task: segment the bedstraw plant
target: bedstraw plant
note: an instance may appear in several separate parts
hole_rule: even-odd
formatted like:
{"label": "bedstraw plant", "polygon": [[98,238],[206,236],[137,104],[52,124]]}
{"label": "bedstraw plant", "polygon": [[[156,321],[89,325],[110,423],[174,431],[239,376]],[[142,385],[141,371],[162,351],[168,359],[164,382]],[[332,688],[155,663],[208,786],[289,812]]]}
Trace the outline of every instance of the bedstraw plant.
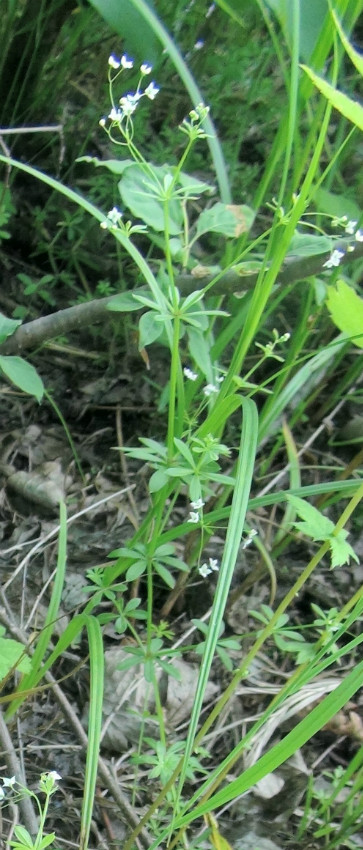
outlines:
{"label": "bedstraw plant", "polygon": [[[168,353],[169,372],[160,406],[167,410],[165,435],[141,436],[137,444],[122,449],[127,457],[148,465],[149,507],[131,538],[110,554],[110,565],[89,571],[85,605],[47,655],[64,579],[67,518],[62,507],[58,579],[53,590],[50,616],[18,691],[9,700],[8,719],[83,628],[88,630],[91,670],[89,736],[80,843],[81,850],[88,846],[98,761],[102,706],[102,627],[111,620],[120,635],[127,631],[134,639],[123,669],[138,664],[152,690],[160,740],[141,735],[135,762],[150,766],[149,776],[160,780],[160,789],[124,843],[124,850],[133,850],[143,829],[149,829],[150,847],[205,846],[207,836],[215,848],[227,847],[212,813],[230,804],[288,759],[331,719],[363,684],[363,663],[357,655],[362,638],[353,631],[363,612],[363,593],[355,592],[338,611],[314,607],[316,618],[308,640],[288,626],[288,608],[323,561],[336,568],[357,558],[344,528],[363,496],[359,467],[337,481],[335,474],[321,483],[305,483],[294,436],[295,424],[307,419],[310,404],[347,352],[362,349],[362,301],[350,283],[349,270],[361,255],[362,223],[347,216],[340,198],[340,215],[323,212],[316,197],[345,146],[350,130],[344,117],[338,145],[327,162],[332,107],[341,108],[337,85],[345,49],[358,68],[362,64],[346,38],[362,8],[359,2],[340,0],[328,7],[309,57],[316,72],[301,64],[301,4],[294,0],[285,21],[286,55],[281,51],[269,3],[256,2],[271,33],[286,88],[287,108],[252,207],[216,200],[214,185],[188,173],[188,159],[195,146],[211,147],[209,106],[197,101],[177,129],[186,143],[177,165],[150,163],[136,142],[135,113],[156,101],[160,90],[149,62],[135,63],[131,56],[111,53],[108,65],[110,110],[99,122],[115,158],[104,160],[86,159],[114,174],[121,201],[103,212],[68,187],[26,165],[2,156],[1,160],[42,180],[95,217],[104,232],[105,251],[114,238],[135,264],[142,286],[109,298],[108,309],[114,313],[137,312],[139,349],[148,363],[148,350],[157,341]],[[167,611],[189,581],[215,582],[207,618],[194,620],[194,648],[200,656],[199,675],[186,739],[175,741],[165,725],[158,672],[178,676],[172,659],[184,650],[171,644],[172,637],[165,624],[156,625],[155,594],[161,583],[165,588]],[[204,738],[249,672],[256,656],[270,640],[289,658],[289,674],[261,714],[219,763],[209,767]],[[247,545],[257,546],[271,590],[270,604],[251,612],[252,632],[233,640],[221,637],[233,574],[239,554]],[[275,717],[283,717],[285,705],[293,715],[306,688],[343,659],[348,667],[330,691],[276,743],[270,743]],[[275,606],[276,581],[275,555],[297,534],[311,540],[311,559]],[[297,838],[309,831],[329,848],[336,846],[325,815],[335,799],[336,781],[328,798],[318,800],[312,785]],[[204,696],[216,656],[229,668],[229,682],[209,714],[201,720]],[[354,818],[359,811],[357,761],[345,771],[346,787],[352,788],[350,816],[341,815],[341,840],[354,832]],[[274,505],[281,509],[279,528],[269,534],[268,544],[253,526],[254,511]],[[168,50],[170,38],[145,0],[131,0]],[[348,500],[335,522],[306,499]],[[276,308],[289,299],[295,293],[296,319],[277,327]],[[206,548],[215,529],[224,535],[223,551],[214,559]],[[283,481],[272,477],[276,452],[286,452]],[[244,24],[235,5],[221,0],[220,7],[238,23]],[[16,847],[44,847],[44,843],[31,843],[18,826]],[[254,472],[271,473],[271,484],[260,490],[257,476],[251,494]],[[199,263],[198,241],[212,252],[212,262]],[[329,87],[317,79],[331,56]],[[341,112],[360,127],[360,112],[347,110],[345,100]],[[215,139],[211,140],[218,185],[225,176],[225,167],[218,173]],[[248,754],[259,737],[265,749],[249,761]],[[269,197],[269,185],[281,174],[277,198]],[[355,316],[352,320],[343,304],[353,298]],[[348,380],[359,378],[355,359]],[[101,601],[110,604],[107,613],[99,613]],[[270,213],[261,215],[261,206],[268,200]],[[340,398],[351,386],[341,381]],[[298,262],[297,278],[288,276]],[[178,52],[169,54],[178,68]],[[316,97],[313,81],[324,95]],[[129,72],[137,82],[128,86]]]}

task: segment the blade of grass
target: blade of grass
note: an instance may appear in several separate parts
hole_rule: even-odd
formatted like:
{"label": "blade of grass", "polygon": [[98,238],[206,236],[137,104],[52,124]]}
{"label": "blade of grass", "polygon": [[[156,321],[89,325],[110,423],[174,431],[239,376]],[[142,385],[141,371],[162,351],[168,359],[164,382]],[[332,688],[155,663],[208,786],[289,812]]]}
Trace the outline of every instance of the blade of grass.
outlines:
{"label": "blade of grass", "polygon": [[88,730],[88,741],[83,799],[82,808],[79,850],[87,850],[91,826],[97,776],[102,720],[102,711],[104,687],[104,652],[101,628],[98,621],[95,617],[87,616],[86,623],[88,638],[90,662],[90,688]]}
{"label": "blade of grass", "polygon": [[243,421],[239,457],[237,467],[236,480],[226,537],[223,555],[208,632],[195,695],[178,787],[178,795],[180,796],[186,776],[190,756],[193,750],[195,736],[206,687],[222,621],[239,547],[247,509],[257,443],[258,421],[257,409],[255,403],[249,399],[242,399]]}

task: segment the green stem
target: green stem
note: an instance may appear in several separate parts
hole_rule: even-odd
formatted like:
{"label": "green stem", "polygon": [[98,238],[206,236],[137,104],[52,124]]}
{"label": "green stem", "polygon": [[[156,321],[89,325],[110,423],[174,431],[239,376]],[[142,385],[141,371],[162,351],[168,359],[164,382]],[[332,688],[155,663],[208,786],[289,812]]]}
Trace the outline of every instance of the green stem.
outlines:
{"label": "green stem", "polygon": [[168,432],[167,441],[168,457],[169,463],[173,459],[174,451],[175,421],[176,408],[177,386],[178,385],[179,357],[180,320],[180,316],[176,315],[174,319],[173,330],[173,336],[170,378],[170,391],[168,417]]}

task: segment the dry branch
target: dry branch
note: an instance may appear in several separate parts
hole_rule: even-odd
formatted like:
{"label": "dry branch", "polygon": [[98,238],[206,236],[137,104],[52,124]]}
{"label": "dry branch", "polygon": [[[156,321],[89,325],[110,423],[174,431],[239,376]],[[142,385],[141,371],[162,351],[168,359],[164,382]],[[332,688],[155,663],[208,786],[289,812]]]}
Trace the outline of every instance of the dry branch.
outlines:
{"label": "dry branch", "polygon": [[[115,312],[109,310],[109,305],[120,296],[116,295],[75,305],[27,323],[19,327],[14,334],[0,346],[0,354],[19,354],[25,351],[34,349],[48,341],[57,337],[115,317]],[[288,258],[282,267],[276,283],[286,285],[325,272],[324,265],[331,252],[324,253],[306,257]],[[227,295],[252,289],[258,280],[258,271],[242,275],[232,270],[223,273],[211,290],[212,294]],[[199,278],[189,274],[182,274],[177,277],[176,282],[181,294],[185,295],[212,282],[214,275]],[[334,243],[334,247],[346,252],[341,261],[341,266],[363,257],[363,242],[352,243],[349,239]],[[347,251],[351,245],[355,249]]]}

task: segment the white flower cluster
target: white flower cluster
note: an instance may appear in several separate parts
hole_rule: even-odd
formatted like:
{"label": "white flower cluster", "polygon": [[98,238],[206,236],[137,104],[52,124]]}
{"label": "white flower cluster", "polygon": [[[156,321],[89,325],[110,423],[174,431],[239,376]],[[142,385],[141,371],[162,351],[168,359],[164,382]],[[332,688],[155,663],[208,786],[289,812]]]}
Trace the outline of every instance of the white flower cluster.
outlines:
{"label": "white flower cluster", "polygon": [[194,523],[198,523],[200,520],[200,512],[203,507],[205,503],[202,499],[198,499],[198,500],[191,502],[191,508],[194,510],[191,510],[189,515],[188,522]]}
{"label": "white flower cluster", "polygon": [[[203,389],[203,394],[208,398],[214,394],[218,393],[218,388],[215,384],[209,383]],[[184,375],[188,380],[195,381],[198,379],[198,373],[193,372],[190,368],[186,367],[183,370]],[[223,376],[217,376],[216,381],[218,384],[223,382],[224,378]]]}
{"label": "white flower cluster", "polygon": [[[113,123],[120,123],[125,119],[130,118],[135,111],[141,99],[145,96],[150,100],[154,100],[159,91],[159,89],[153,81],[142,91],[140,88],[143,78],[152,72],[152,66],[146,63],[142,63],[140,67],[140,79],[136,91],[122,96],[119,101],[119,108],[113,105],[107,118]],[[109,67],[114,70],[120,73],[124,70],[134,68],[134,61],[123,54],[120,59],[113,54],[111,54],[108,61]],[[106,118],[102,118],[99,123],[104,128],[106,124]],[[117,77],[110,78],[111,84]]]}
{"label": "white flower cluster", "polygon": [[204,387],[203,391],[204,395],[208,398],[213,395],[213,394],[218,393],[218,387],[217,387],[213,384],[209,383]]}
{"label": "white flower cluster", "polygon": [[120,221],[121,221],[123,213],[116,207],[113,207],[108,213],[106,219],[101,222],[100,227],[103,229],[109,229],[113,230],[117,229]]}
{"label": "white flower cluster", "polygon": [[[41,790],[46,790],[51,793],[53,790],[56,782],[62,778],[57,772],[53,770],[41,775],[41,779],[39,785]],[[2,779],[2,787],[0,784],[0,801],[4,799],[6,795],[6,789],[13,791],[17,790],[14,786],[19,786],[20,793],[25,788],[17,781],[15,776],[11,777]]]}
{"label": "white flower cluster", "polygon": [[[358,220],[350,220],[347,216],[343,216],[340,218],[333,219],[332,226],[340,226],[344,227],[345,233],[349,236],[353,236],[356,242],[363,242],[363,229],[357,229]],[[334,249],[328,259],[323,265],[324,268],[331,268],[338,267],[343,257],[345,256],[345,252],[340,249]],[[347,247],[347,252],[353,252],[355,247],[353,244]]]}
{"label": "white flower cluster", "polygon": [[219,569],[218,559],[209,558],[209,560],[208,564],[206,563],[202,564],[198,571],[200,575],[204,578],[205,578],[209,575],[214,571],[218,571]]}

